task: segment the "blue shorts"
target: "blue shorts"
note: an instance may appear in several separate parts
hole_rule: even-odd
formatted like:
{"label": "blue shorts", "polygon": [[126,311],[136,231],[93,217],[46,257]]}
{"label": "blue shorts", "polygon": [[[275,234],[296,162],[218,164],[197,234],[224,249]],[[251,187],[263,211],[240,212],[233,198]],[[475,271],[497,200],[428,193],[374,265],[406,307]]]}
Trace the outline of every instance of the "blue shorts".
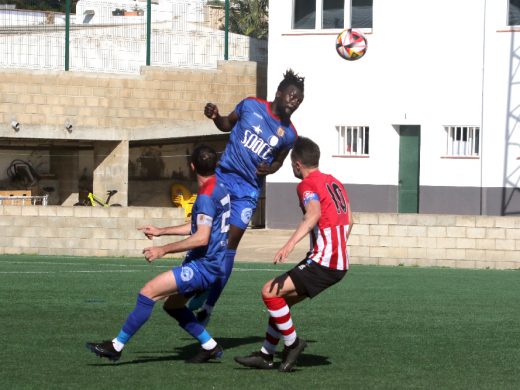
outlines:
{"label": "blue shorts", "polygon": [[208,289],[215,280],[215,276],[202,271],[200,267],[198,267],[196,260],[173,268],[172,271],[178,287],[178,292],[183,295],[192,296],[194,293]]}
{"label": "blue shorts", "polygon": [[226,186],[230,194],[231,206],[231,214],[229,219],[229,223],[238,227],[243,230],[247,228],[252,217],[256,209],[259,194],[259,190],[251,186],[251,185],[235,174],[217,169],[217,176],[222,183]]}

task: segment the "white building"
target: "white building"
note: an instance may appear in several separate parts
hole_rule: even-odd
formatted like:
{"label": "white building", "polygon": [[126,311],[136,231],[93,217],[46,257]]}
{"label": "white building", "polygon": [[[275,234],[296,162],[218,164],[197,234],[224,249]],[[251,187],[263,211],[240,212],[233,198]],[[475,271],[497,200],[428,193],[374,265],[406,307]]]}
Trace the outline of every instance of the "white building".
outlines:
{"label": "white building", "polygon": [[[100,24],[123,23],[144,23],[146,20],[147,0],[79,0],[76,5],[76,23],[81,24]],[[204,16],[202,10],[206,0],[151,0],[152,22],[160,22],[177,20],[182,19],[183,22],[204,22]]]}
{"label": "white building", "polygon": [[[520,9],[518,0],[439,0],[434,2],[413,0],[314,0],[270,1],[268,92],[271,100],[286,68],[291,68],[305,77],[305,100],[292,118],[299,133],[318,142],[322,151],[321,170],[334,174],[346,185],[354,211],[503,215],[520,214],[520,196],[518,185],[520,177]],[[296,206],[295,187],[296,181],[288,163],[277,174],[269,177],[266,192],[267,205],[266,220],[268,227],[291,225],[300,215]],[[334,47],[337,33],[348,27],[358,28],[368,39],[368,51],[362,59],[350,62],[339,57]],[[295,207],[278,206],[269,199],[280,199]]]}

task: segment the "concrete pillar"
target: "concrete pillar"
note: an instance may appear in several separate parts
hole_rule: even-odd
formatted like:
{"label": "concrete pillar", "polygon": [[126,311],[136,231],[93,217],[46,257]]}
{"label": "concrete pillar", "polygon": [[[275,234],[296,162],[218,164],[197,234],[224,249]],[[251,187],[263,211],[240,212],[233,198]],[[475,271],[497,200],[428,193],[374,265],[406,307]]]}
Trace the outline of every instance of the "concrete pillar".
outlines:
{"label": "concrete pillar", "polygon": [[[54,187],[54,191],[49,195],[50,205],[61,204],[71,205],[77,201],[78,183],[78,152],[70,149],[52,148],[50,154],[50,171],[54,174],[57,184],[55,185],[50,185],[50,187]],[[47,184],[42,183],[42,187]]]}
{"label": "concrete pillar", "polygon": [[107,192],[114,189],[118,191],[116,195],[111,198],[110,204],[118,203],[124,206],[128,206],[128,172],[129,150],[129,140],[123,140],[121,141],[99,141],[94,143],[94,163],[93,186],[93,191],[97,196],[102,197],[105,201]]}

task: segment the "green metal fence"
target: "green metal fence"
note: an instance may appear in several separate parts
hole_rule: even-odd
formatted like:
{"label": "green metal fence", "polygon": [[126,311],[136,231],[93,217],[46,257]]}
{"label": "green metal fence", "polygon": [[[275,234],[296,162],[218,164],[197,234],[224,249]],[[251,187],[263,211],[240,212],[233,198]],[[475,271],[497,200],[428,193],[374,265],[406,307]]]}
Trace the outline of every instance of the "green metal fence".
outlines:
{"label": "green metal fence", "polygon": [[7,68],[46,69],[119,73],[139,73],[141,66],[149,65],[194,68],[215,68],[219,59],[246,60],[267,62],[267,42],[235,33],[226,32],[225,6],[230,1],[182,0],[48,0],[0,0],[0,56],[0,67]]}

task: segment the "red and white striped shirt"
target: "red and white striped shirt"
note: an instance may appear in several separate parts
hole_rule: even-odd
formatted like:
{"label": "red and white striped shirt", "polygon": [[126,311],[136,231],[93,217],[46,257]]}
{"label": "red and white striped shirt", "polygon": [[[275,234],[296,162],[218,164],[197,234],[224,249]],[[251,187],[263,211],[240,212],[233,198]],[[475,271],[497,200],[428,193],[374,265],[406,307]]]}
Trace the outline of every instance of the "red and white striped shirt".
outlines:
{"label": "red and white striped shirt", "polygon": [[301,208],[305,213],[305,206],[309,200],[319,200],[321,209],[321,216],[318,222],[314,228],[310,233],[310,250],[307,254],[307,258],[311,259],[322,265],[332,269],[343,270],[349,269],[349,261],[347,249],[347,234],[350,225],[349,214],[348,212],[350,205],[347,193],[342,184],[332,176],[316,170],[312,172],[299,183],[297,190]]}

